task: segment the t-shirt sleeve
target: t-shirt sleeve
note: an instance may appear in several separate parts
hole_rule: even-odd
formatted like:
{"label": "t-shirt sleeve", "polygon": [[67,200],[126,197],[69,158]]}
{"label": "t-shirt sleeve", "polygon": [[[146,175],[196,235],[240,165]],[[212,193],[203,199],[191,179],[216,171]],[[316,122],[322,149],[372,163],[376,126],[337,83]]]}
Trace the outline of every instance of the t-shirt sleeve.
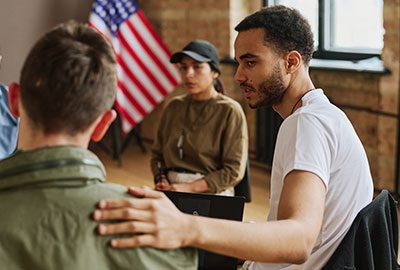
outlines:
{"label": "t-shirt sleeve", "polygon": [[278,141],[277,146],[282,147],[277,152],[281,153],[279,159],[279,164],[281,164],[283,173],[283,178],[285,178],[287,174],[294,170],[301,170],[310,172],[318,176],[324,183],[327,188],[329,182],[331,161],[333,156],[332,137],[333,137],[327,126],[322,121],[312,114],[299,114],[291,117],[282,125],[282,129],[280,132],[282,136],[278,137]]}

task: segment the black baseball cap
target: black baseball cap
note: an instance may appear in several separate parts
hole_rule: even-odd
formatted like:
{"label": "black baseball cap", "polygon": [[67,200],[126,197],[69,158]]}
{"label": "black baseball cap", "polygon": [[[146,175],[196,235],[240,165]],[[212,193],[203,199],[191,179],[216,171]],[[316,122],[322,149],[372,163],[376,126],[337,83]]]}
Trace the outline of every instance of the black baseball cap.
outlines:
{"label": "black baseball cap", "polygon": [[214,70],[220,73],[219,64],[218,52],[214,45],[209,42],[205,40],[194,40],[188,44],[180,51],[173,54],[170,59],[170,63],[179,63],[183,56],[188,56],[195,60],[199,62],[208,62]]}

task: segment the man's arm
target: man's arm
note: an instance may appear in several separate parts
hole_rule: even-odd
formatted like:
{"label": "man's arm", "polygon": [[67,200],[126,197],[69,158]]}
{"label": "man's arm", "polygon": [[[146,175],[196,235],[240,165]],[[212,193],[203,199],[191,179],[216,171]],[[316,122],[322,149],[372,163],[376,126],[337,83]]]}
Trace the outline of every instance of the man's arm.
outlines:
{"label": "man's arm", "polygon": [[278,214],[278,221],[255,224],[193,216],[181,213],[164,194],[152,190],[134,189],[130,191],[135,195],[144,197],[144,199],[127,199],[103,201],[99,204],[103,211],[96,211],[94,217],[98,220],[121,219],[130,220],[119,224],[99,225],[99,234],[141,233],[129,238],[112,240],[112,246],[119,248],[145,246],[152,246],[158,248],[174,248],[182,246],[193,246],[214,252],[244,259],[267,262],[304,263],[310,254],[320,231],[323,215],[326,189],[322,181],[314,174],[302,171],[293,171],[286,176],[281,196]]}

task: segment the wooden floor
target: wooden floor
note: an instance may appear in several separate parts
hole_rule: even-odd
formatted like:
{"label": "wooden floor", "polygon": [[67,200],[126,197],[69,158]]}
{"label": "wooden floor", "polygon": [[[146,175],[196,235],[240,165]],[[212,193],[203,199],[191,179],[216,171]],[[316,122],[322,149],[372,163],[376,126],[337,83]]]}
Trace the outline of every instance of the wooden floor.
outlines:
{"label": "wooden floor", "polygon": [[[122,156],[122,164],[118,164],[111,156],[98,147],[94,147],[92,150],[98,155],[106,167],[108,180],[112,182],[121,184],[125,186],[140,186],[145,185],[153,187],[153,178],[150,169],[150,145],[145,145],[147,149],[147,153],[143,153],[136,145],[133,145],[128,147]],[[259,167],[251,166],[250,171],[251,182],[252,202],[245,204],[244,221],[265,221],[266,219],[269,208],[269,196],[268,189],[270,176],[266,169],[260,169]]]}

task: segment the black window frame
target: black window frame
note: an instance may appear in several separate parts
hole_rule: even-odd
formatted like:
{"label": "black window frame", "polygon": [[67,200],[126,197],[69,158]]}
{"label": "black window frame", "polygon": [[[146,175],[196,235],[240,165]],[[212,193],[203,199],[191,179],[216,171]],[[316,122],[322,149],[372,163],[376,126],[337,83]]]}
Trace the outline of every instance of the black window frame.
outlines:
{"label": "black window frame", "polygon": [[[381,52],[379,53],[354,52],[339,51],[329,50],[327,44],[325,37],[326,33],[326,23],[329,17],[326,16],[326,4],[331,0],[318,0],[318,37],[314,37],[318,40],[318,45],[313,55],[313,58],[318,59],[341,60],[357,61],[373,57],[377,57],[381,60]],[[262,0],[263,6],[267,6],[275,4],[275,0]]]}

